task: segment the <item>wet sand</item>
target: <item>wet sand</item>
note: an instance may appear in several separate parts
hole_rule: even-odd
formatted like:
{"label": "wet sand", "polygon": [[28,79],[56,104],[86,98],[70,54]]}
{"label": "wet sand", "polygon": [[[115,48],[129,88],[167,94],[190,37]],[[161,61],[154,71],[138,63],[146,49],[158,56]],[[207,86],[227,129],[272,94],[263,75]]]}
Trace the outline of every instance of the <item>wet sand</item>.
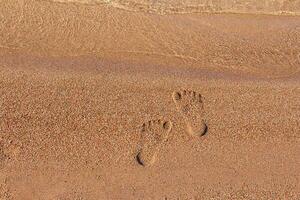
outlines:
{"label": "wet sand", "polygon": [[[300,19],[295,6],[292,14],[278,15],[266,15],[272,8],[263,10],[265,14],[250,10],[245,14],[206,12],[173,13],[147,10],[120,9],[108,3],[95,4],[63,3],[36,0],[22,1],[1,1],[0,12],[0,200],[30,200],[35,199],[55,200],[144,199],[299,199],[300,134]],[[161,1],[162,8],[169,8]]]}

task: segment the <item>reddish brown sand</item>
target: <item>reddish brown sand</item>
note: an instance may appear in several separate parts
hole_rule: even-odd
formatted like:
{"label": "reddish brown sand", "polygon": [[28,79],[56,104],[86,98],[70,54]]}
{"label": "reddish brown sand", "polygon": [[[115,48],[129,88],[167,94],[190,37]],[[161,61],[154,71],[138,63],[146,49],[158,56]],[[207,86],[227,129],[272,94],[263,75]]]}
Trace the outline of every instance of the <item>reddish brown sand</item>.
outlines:
{"label": "reddish brown sand", "polygon": [[[218,199],[238,200],[245,199],[287,199],[300,200],[300,21],[298,1],[284,1],[289,15],[265,15],[279,10],[262,8],[265,14],[255,14],[255,9],[249,10],[249,14],[229,14],[224,6],[224,13],[197,13],[193,12],[169,13],[173,4],[162,13],[156,4],[148,10],[144,7],[110,4],[57,3],[52,1],[32,0],[0,0],[0,200],[58,200],[181,199],[197,200]],[[247,11],[245,5],[241,12]],[[230,11],[239,11],[237,7]]]}

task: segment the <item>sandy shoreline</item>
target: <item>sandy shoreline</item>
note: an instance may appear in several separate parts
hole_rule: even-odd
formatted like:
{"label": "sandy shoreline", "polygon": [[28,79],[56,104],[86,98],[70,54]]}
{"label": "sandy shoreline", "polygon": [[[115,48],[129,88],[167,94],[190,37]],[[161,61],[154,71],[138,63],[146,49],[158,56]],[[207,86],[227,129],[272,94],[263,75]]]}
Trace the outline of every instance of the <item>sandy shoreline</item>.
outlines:
{"label": "sandy shoreline", "polygon": [[142,12],[131,12],[100,5],[60,4],[44,1],[13,1],[1,1],[0,15],[0,200],[61,200],[140,199],[295,199],[300,199],[299,171],[300,161],[299,131],[300,127],[300,25],[299,16],[280,16],[228,14],[209,14],[161,15]]}
{"label": "sandy shoreline", "polygon": [[44,56],[66,57],[70,56],[93,55],[112,60],[136,62],[141,65],[149,62],[155,65],[181,65],[220,71],[233,71],[237,73],[254,74],[258,76],[288,76],[299,72],[300,61],[299,16],[234,15],[220,14],[216,15],[208,14],[172,15],[162,16],[153,14],[129,12],[103,6],[81,6],[70,4],[62,4],[40,1],[27,1],[22,8],[20,4],[10,1],[1,6],[3,18],[0,25],[3,34],[0,36],[2,48],[7,48],[17,50],[29,54]]}
{"label": "sandy shoreline", "polygon": [[[299,188],[298,182],[299,150],[299,82],[279,81],[254,81],[210,79],[191,77],[185,79],[181,74],[163,78],[163,74],[173,74],[159,69],[145,73],[118,71],[111,73],[102,69],[82,72],[71,68],[64,70],[68,62],[75,66],[71,59],[60,68],[56,66],[56,70],[42,69],[38,62],[29,68],[1,67],[1,106],[2,110],[1,125],[3,150],[9,158],[2,160],[2,175],[9,192],[5,193],[13,199],[66,199],[70,198],[101,199],[148,199],[175,198],[199,199],[216,197],[225,199],[240,198],[244,195],[251,195],[255,198],[265,198],[288,197],[297,200]],[[153,119],[170,120],[173,124],[170,137],[159,152],[156,162],[150,167],[141,167],[135,159],[141,145],[139,137],[142,124]],[[206,135],[200,138],[191,136],[186,132],[184,119],[176,107],[172,98],[172,93],[183,88],[199,92],[203,96],[204,112],[203,118],[209,129]],[[164,189],[158,191],[157,186]]]}

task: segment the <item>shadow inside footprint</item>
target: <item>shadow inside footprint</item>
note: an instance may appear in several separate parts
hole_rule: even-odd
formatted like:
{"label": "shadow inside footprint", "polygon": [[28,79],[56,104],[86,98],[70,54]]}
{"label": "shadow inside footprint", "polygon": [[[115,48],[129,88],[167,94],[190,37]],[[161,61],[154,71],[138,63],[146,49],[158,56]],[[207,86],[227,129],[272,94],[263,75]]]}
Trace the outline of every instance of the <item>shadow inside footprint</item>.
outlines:
{"label": "shadow inside footprint", "polygon": [[208,130],[208,125],[207,127],[206,123],[204,123],[204,130],[201,135],[201,136],[205,136],[207,134]]}
{"label": "shadow inside footprint", "polygon": [[6,161],[9,160],[9,156],[5,154],[3,149],[3,145],[0,144],[0,169],[2,169],[3,168]]}
{"label": "shadow inside footprint", "polygon": [[136,157],[136,160],[138,163],[139,164],[143,166],[144,166],[143,160],[142,162],[140,159],[140,152],[139,152]]}

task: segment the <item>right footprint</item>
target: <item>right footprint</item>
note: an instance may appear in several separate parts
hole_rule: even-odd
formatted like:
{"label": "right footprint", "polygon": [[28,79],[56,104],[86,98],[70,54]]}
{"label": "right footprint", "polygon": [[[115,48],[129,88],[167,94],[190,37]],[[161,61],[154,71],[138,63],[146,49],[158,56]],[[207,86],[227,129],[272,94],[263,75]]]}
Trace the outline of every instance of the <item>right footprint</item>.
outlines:
{"label": "right footprint", "polygon": [[164,121],[159,119],[157,120],[152,120],[147,122],[142,125],[141,134],[141,141],[142,147],[136,158],[138,163],[141,165],[145,166],[149,166],[153,165],[156,159],[156,157],[161,147],[169,137],[169,134],[172,128],[172,124],[171,121]]}
{"label": "right footprint", "polygon": [[178,110],[183,116],[185,120],[186,124],[187,131],[190,135],[195,136],[201,136],[205,135],[208,129],[208,128],[203,119],[204,111],[202,99],[202,95],[194,91],[188,90],[180,90],[182,91],[177,91],[173,93],[173,100]]}

